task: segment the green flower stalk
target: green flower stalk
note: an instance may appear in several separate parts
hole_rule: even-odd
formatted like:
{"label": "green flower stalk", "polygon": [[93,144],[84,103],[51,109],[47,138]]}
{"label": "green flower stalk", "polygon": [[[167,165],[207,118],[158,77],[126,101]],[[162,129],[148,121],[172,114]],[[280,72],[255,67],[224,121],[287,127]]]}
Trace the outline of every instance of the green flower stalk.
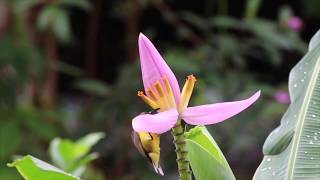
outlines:
{"label": "green flower stalk", "polygon": [[191,174],[191,172],[188,158],[187,157],[188,152],[186,148],[186,141],[184,131],[184,129],[181,123],[181,120],[178,120],[176,124],[172,130],[172,134],[174,138],[175,149],[176,155],[177,153],[177,158],[176,160],[178,165],[179,177],[182,180],[190,180],[192,179]]}

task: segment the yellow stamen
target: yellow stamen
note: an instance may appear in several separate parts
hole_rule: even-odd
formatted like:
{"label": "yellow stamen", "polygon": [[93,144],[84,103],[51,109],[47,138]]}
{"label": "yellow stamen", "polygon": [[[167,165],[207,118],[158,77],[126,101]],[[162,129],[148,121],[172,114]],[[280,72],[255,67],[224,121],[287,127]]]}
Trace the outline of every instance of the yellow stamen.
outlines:
{"label": "yellow stamen", "polygon": [[189,75],[184,86],[182,90],[181,99],[179,106],[179,112],[182,112],[188,105],[190,98],[192,94],[193,90],[196,80],[196,79],[193,75]]}
{"label": "yellow stamen", "polygon": [[171,86],[167,78],[168,77],[164,77],[163,79],[166,89],[167,93],[167,97],[170,107],[176,107],[176,105],[173,93],[171,87]]}
{"label": "yellow stamen", "polygon": [[169,102],[168,102],[166,94],[162,86],[159,81],[156,81],[154,85],[159,95],[160,96],[159,101],[161,101],[161,102],[164,106],[164,110],[169,109]]}
{"label": "yellow stamen", "polygon": [[155,109],[159,108],[156,102],[155,102],[144,94],[142,91],[138,91],[138,94],[137,95],[146,103],[154,109]]}
{"label": "yellow stamen", "polygon": [[160,96],[156,96],[158,95],[150,88],[147,88],[147,92],[154,101],[158,101],[159,97]]}
{"label": "yellow stamen", "polygon": [[146,92],[146,96],[142,91],[138,91],[138,95],[140,98],[154,109],[160,108],[159,111],[161,112],[167,110],[171,108],[175,108],[177,107],[171,86],[167,77],[163,77],[163,78],[156,81],[155,81],[153,85],[147,88]]}
{"label": "yellow stamen", "polygon": [[161,99],[157,93],[151,88],[148,88],[147,91],[148,95],[155,101],[158,106],[159,109],[160,107],[160,111],[164,110],[164,106],[162,101],[159,99]]}

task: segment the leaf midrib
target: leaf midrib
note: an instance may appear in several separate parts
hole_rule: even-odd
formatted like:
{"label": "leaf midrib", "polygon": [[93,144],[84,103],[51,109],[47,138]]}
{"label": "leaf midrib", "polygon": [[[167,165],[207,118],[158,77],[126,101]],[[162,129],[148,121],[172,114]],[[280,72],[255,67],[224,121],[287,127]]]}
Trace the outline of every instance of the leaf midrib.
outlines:
{"label": "leaf midrib", "polygon": [[297,130],[292,143],[293,143],[292,150],[290,154],[288,168],[288,179],[293,179],[294,169],[296,158],[297,160],[296,156],[298,149],[298,143],[300,142],[301,134],[302,136],[303,125],[306,119],[301,117],[305,117],[311,100],[313,90],[314,90],[317,79],[320,72],[320,55],[317,59],[316,63],[315,68],[311,76],[311,78],[307,88],[306,96],[305,100],[302,104],[302,110],[300,111],[298,119],[302,119],[302,121],[298,121],[299,123],[297,127]]}

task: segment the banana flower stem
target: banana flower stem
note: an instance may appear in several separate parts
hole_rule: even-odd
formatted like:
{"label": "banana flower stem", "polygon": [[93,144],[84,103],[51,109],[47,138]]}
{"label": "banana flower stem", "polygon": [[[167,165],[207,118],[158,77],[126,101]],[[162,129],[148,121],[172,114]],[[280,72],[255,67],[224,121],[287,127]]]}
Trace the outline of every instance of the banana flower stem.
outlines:
{"label": "banana flower stem", "polygon": [[184,129],[181,123],[181,120],[178,120],[176,124],[172,129],[172,134],[174,138],[175,150],[177,157],[176,161],[178,165],[179,179],[182,180],[192,180],[190,167],[189,165],[189,161],[187,157],[186,141],[184,133]]}

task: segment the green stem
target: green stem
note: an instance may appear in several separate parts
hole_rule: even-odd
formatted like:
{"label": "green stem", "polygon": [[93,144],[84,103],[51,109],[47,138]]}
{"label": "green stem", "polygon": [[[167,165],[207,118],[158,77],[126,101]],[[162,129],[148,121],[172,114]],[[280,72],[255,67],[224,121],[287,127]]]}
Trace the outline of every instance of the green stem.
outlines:
{"label": "green stem", "polygon": [[191,173],[189,165],[189,161],[187,157],[186,141],[184,133],[184,129],[181,123],[181,120],[178,120],[175,126],[172,130],[172,134],[174,138],[175,149],[176,155],[177,153],[177,158],[176,160],[178,165],[179,177],[180,180],[191,180]]}

